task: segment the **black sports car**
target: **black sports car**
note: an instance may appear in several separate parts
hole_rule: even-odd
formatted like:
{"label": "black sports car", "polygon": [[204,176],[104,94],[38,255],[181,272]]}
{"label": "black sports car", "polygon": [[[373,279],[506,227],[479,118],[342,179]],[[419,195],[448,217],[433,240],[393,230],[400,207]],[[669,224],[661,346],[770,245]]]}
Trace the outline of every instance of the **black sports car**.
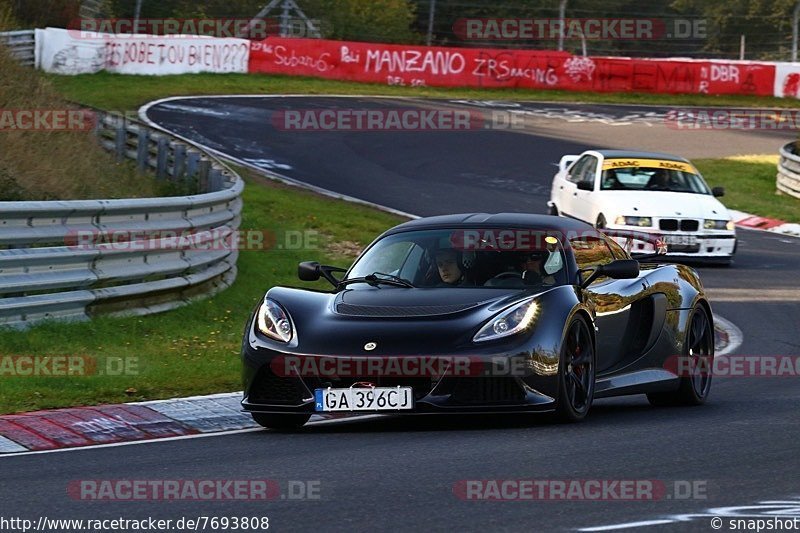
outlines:
{"label": "black sports car", "polygon": [[299,278],[308,282],[325,278],[335,287],[329,291],[276,287],[269,290],[248,323],[243,341],[244,408],[265,428],[301,427],[315,412],[428,413],[550,412],[567,421],[584,419],[595,398],[644,393],[653,404],[701,404],[709,394],[714,349],[713,314],[696,271],[684,265],[641,264],[613,240],[588,224],[564,218],[522,214],[460,214],[419,219],[394,227],[377,238],[347,271],[310,262],[299,265]]}

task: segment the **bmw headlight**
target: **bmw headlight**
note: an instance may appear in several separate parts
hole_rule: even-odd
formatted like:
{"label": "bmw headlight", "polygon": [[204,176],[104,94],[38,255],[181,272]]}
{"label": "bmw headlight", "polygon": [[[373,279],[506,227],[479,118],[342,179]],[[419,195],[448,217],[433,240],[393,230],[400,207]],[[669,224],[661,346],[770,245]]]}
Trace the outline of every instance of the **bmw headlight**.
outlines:
{"label": "bmw headlight", "polygon": [[620,216],[614,221],[618,225],[622,225],[644,227],[652,227],[652,217]]}
{"label": "bmw headlight", "polygon": [[293,333],[293,329],[291,321],[287,312],[276,302],[270,299],[266,298],[257,311],[257,326],[259,331],[265,335],[273,339],[284,342],[288,342],[292,339]]}
{"label": "bmw headlight", "polygon": [[492,340],[516,334],[531,327],[535,321],[538,313],[539,306],[537,302],[531,298],[523,301],[512,306],[503,311],[486,323],[472,340],[478,342]]}
{"label": "bmw headlight", "polygon": [[704,222],[704,229],[711,230],[727,230],[731,231],[734,230],[735,226],[732,220],[720,220],[706,219]]}

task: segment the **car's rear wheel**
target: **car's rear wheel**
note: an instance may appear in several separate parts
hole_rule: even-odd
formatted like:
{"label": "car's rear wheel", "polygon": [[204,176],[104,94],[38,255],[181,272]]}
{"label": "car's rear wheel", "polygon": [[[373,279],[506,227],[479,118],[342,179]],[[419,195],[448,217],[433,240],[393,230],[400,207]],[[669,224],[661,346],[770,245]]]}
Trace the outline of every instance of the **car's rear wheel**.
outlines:
{"label": "car's rear wheel", "polygon": [[603,214],[600,214],[597,219],[595,226],[598,229],[602,229],[606,228],[607,223],[605,218]]}
{"label": "car's rear wheel", "polygon": [[673,405],[699,405],[705,402],[710,391],[714,356],[714,332],[707,312],[702,305],[697,305],[692,312],[687,329],[685,349],[681,359],[678,363],[678,371],[681,376],[679,388],[675,391],[659,393],[651,393],[646,396],[652,405],[658,406]]}
{"label": "car's rear wheel", "polygon": [[298,429],[304,425],[310,418],[311,414],[285,414],[263,413],[251,413],[252,417],[256,423],[266,428],[280,430],[291,430]]}
{"label": "car's rear wheel", "polygon": [[559,370],[559,396],[557,402],[556,415],[559,420],[570,422],[579,421],[586,417],[593,402],[595,383],[595,353],[589,326],[586,319],[580,315],[576,315],[570,322],[562,346]]}

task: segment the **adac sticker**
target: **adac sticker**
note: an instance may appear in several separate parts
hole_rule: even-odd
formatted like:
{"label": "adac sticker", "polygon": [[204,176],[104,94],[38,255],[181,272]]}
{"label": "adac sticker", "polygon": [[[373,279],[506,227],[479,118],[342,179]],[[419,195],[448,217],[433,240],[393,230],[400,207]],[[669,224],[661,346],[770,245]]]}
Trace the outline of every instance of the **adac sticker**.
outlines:
{"label": "adac sticker", "polygon": [[691,164],[677,161],[652,159],[620,158],[605,159],[603,163],[603,170],[622,168],[631,168],[636,167],[645,168],[675,170],[697,174],[697,172]]}

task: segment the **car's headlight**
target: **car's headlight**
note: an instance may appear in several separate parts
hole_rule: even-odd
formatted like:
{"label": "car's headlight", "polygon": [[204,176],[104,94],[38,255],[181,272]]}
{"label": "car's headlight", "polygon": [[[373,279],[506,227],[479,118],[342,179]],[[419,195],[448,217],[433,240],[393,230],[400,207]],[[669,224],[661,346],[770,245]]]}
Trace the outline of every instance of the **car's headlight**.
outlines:
{"label": "car's headlight", "polygon": [[704,229],[711,230],[733,230],[735,226],[732,220],[720,220],[706,219],[704,222]]}
{"label": "car's headlight", "polygon": [[259,331],[265,335],[276,340],[284,342],[288,342],[292,339],[293,333],[292,323],[287,312],[276,302],[266,298],[259,308],[257,314],[257,326]]}
{"label": "car's headlight", "polygon": [[652,227],[652,218],[650,217],[619,216],[614,222],[618,225],[623,225],[645,227]]}
{"label": "car's headlight", "polygon": [[538,313],[539,307],[537,303],[534,299],[527,299],[504,310],[485,324],[472,340],[478,342],[492,340],[516,334],[531,327],[535,321]]}

